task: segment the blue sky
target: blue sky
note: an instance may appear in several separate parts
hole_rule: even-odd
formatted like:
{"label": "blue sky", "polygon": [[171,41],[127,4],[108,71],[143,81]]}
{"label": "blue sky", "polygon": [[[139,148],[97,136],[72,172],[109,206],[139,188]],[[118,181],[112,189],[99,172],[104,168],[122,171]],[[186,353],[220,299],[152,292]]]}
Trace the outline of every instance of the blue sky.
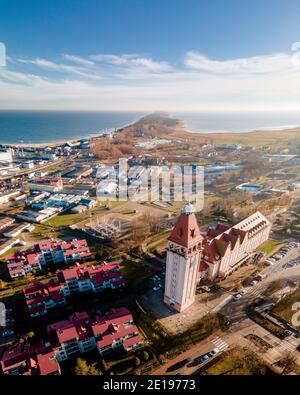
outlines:
{"label": "blue sky", "polygon": [[171,110],[199,110],[228,109],[233,110],[296,109],[300,108],[299,85],[298,44],[292,45],[300,41],[300,2],[296,0],[225,1],[177,0],[25,0],[0,1],[0,41],[5,44],[8,57],[6,67],[0,67],[0,108],[16,108],[148,110],[162,109]]}

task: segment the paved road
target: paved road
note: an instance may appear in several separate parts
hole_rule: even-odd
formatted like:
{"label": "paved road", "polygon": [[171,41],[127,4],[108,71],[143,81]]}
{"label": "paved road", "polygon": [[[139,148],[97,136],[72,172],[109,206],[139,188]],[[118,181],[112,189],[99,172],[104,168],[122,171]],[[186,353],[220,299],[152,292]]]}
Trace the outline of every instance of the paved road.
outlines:
{"label": "paved road", "polygon": [[[290,269],[283,269],[282,265],[291,259],[300,256],[300,247],[291,250],[282,260],[264,270],[267,275],[265,279],[253,286],[247,288],[247,293],[238,301],[230,300],[220,311],[230,317],[232,323],[229,331],[225,333],[217,332],[205,340],[201,342],[158,369],[154,374],[192,374],[199,369],[200,366],[191,368],[186,366],[173,372],[167,372],[168,368],[178,362],[188,357],[195,358],[206,353],[216,347],[217,347],[223,352],[229,348],[238,345],[242,346],[246,345],[257,351],[268,363],[272,365],[286,355],[292,353],[296,358],[298,364],[300,365],[300,354],[297,348],[300,344],[300,339],[290,336],[283,340],[281,340],[248,318],[244,308],[260,296],[274,280],[300,277],[300,265]],[[257,349],[252,342],[244,337],[250,334],[254,334],[265,340],[271,346],[268,351],[263,353]]]}

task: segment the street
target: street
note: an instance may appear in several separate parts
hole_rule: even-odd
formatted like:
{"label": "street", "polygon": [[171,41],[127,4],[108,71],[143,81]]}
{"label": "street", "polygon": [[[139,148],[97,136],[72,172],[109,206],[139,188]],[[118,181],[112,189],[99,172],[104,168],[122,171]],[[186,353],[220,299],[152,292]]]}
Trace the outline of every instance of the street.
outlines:
{"label": "street", "polygon": [[271,266],[262,271],[266,274],[266,277],[255,285],[247,288],[247,292],[240,300],[236,301],[230,299],[227,304],[223,306],[220,312],[230,318],[231,322],[230,330],[224,333],[218,331],[206,339],[172,360],[158,369],[154,374],[164,374],[177,375],[175,374],[189,375],[194,374],[197,370],[205,364],[194,367],[185,366],[174,371],[166,371],[174,364],[188,357],[194,359],[208,352],[217,347],[223,352],[237,345],[250,347],[254,350],[259,351],[252,341],[246,339],[246,335],[253,334],[259,337],[268,343],[269,347],[268,351],[263,353],[259,352],[259,354],[268,364],[272,365],[281,359],[286,355],[291,353],[295,357],[298,364],[300,364],[300,354],[297,348],[300,344],[300,339],[292,335],[282,340],[277,337],[247,317],[246,308],[249,305],[267,289],[271,282],[281,279],[299,279],[300,275],[300,267],[298,266],[288,269],[283,269],[282,265],[290,260],[300,256],[300,246],[293,249],[284,257]]}

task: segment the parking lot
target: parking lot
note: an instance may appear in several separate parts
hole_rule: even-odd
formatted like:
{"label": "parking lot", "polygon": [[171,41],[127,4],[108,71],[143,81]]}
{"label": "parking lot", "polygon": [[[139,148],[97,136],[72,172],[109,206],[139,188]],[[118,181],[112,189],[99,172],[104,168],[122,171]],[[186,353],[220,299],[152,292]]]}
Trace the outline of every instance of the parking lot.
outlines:
{"label": "parking lot", "polygon": [[287,269],[292,268],[300,264],[300,244],[295,242],[291,242],[286,244],[278,251],[270,257],[265,260],[265,262],[268,267],[255,276],[250,283],[248,287],[245,287],[233,296],[233,300],[236,301],[240,300],[244,295],[248,294],[248,292],[253,293],[258,283],[265,279],[269,278],[269,277],[283,269]]}

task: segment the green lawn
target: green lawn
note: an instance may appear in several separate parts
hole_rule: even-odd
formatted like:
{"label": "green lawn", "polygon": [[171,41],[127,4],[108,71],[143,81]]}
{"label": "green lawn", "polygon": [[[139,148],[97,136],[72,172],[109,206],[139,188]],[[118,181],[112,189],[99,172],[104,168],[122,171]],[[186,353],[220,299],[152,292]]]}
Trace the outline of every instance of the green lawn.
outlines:
{"label": "green lawn", "polygon": [[261,375],[274,374],[264,363],[258,356],[247,348],[242,348],[238,347],[234,349],[223,354],[223,356],[213,365],[206,370],[203,374],[210,375]]}
{"label": "green lawn", "polygon": [[293,312],[292,308],[294,304],[299,302],[300,298],[300,287],[298,287],[297,290],[292,293],[284,298],[273,308],[272,312],[279,316],[279,318],[280,318],[286,321],[290,324],[293,316],[296,312],[296,310],[294,311]]}
{"label": "green lawn", "polygon": [[273,239],[269,239],[261,245],[258,249],[258,251],[262,252],[268,255],[270,255],[277,250],[282,246],[282,242]]}
{"label": "green lawn", "polygon": [[65,214],[60,214],[44,223],[46,224],[55,227],[60,227],[69,226],[81,221],[85,219],[85,216],[81,214],[71,213],[67,213]]}

